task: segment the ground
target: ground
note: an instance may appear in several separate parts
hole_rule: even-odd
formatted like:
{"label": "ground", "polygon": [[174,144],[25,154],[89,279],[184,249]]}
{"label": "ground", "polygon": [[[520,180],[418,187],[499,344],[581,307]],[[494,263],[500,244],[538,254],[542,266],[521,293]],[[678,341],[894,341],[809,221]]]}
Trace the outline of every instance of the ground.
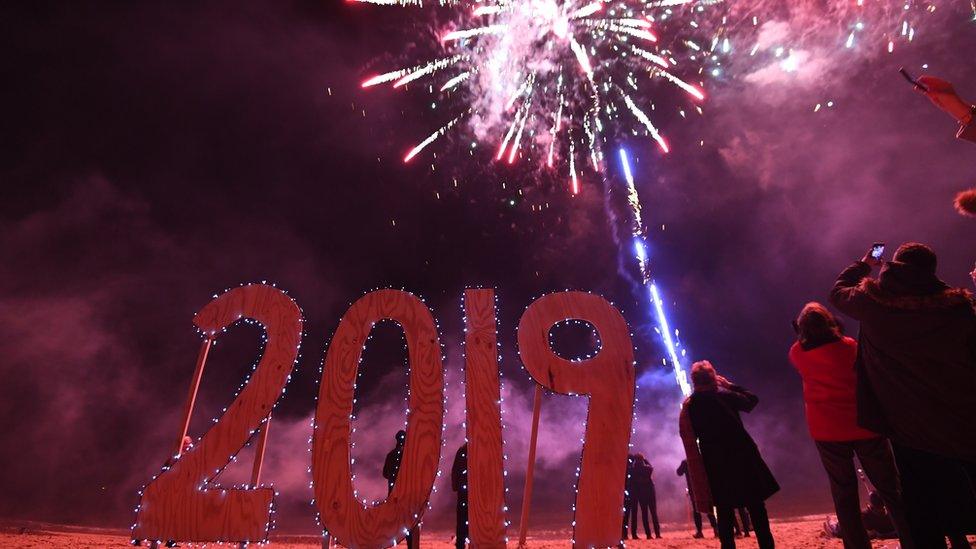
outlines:
{"label": "ground", "polygon": [[[127,547],[129,541],[124,531],[100,530],[25,523],[20,525],[8,524],[0,527],[0,548],[15,548],[22,549]],[[821,535],[823,516],[774,521],[772,527],[777,546],[789,549],[842,549],[842,544],[839,540],[827,539]],[[718,541],[712,538],[697,540],[692,538],[692,529],[674,530],[666,529],[663,540],[635,540],[627,542],[627,546],[642,549],[695,549],[718,548]],[[312,536],[279,536],[266,546],[270,549],[309,549],[321,547]],[[569,548],[568,533],[553,533],[529,538],[528,549],[565,549]],[[424,537],[422,545],[426,549],[449,549],[454,548],[449,535],[432,534]],[[897,549],[897,543],[892,541],[874,543],[874,549]],[[738,542],[739,547],[748,549],[757,547],[754,538],[745,538]],[[516,546],[514,538],[509,546]],[[180,544],[185,547],[197,545]]]}

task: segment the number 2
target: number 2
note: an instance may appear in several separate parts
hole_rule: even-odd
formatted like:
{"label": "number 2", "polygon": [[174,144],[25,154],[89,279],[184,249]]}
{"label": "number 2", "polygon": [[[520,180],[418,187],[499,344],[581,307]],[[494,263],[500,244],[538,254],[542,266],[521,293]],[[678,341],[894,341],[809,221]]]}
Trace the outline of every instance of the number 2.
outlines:
{"label": "number 2", "polygon": [[253,284],[233,289],[216,298],[197,313],[193,322],[209,339],[241,319],[252,319],[264,326],[266,337],[264,353],[250,378],[233,402],[195,447],[185,453],[144,488],[132,535],[134,539],[198,541],[261,541],[267,539],[274,491],[269,487],[234,489],[211,486],[211,482],[267,419],[290,377],[298,353],[303,323],[300,308],[284,292],[270,286]]}

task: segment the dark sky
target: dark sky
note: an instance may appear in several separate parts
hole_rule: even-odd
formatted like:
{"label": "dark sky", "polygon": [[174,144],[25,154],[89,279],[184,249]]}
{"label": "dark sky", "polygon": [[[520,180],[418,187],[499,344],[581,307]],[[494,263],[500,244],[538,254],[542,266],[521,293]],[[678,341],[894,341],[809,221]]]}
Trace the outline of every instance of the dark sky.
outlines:
{"label": "dark sky", "polygon": [[[651,313],[617,271],[617,256],[603,204],[603,182],[590,173],[579,197],[568,197],[564,182],[538,178],[529,170],[490,166],[455,141],[437,145],[409,166],[399,162],[405,148],[437,123],[418,106],[422,96],[358,88],[361,78],[391,64],[403,42],[383,25],[416,31],[397,14],[375,17],[365,7],[329,1],[259,3],[26,3],[5,5],[0,21],[0,190],[0,418],[0,517],[121,527],[130,525],[138,491],[170,452],[199,342],[190,319],[216,293],[241,283],[267,280],[288,291],[303,308],[307,326],[297,370],[275,415],[265,477],[280,489],[278,527],[287,533],[314,530],[306,451],[322,353],[342,313],[360,294],[378,287],[403,287],[426,298],[440,324],[450,385],[444,469],[460,440],[463,403],[459,393],[462,290],[470,286],[494,286],[499,296],[511,516],[518,522],[532,389],[515,353],[515,326],[524,307],[541,294],[572,287],[600,292],[620,305],[635,332],[641,382],[634,445],[654,463],[664,521],[686,519],[683,485],[673,472],[681,456],[674,423],[679,397],[650,324]],[[931,72],[951,78],[965,97],[976,98],[976,30],[960,8],[935,21],[912,47],[820,68],[813,79],[783,84],[756,74],[711,82],[704,116],[666,122],[676,152],[662,158],[647,140],[625,140],[634,155],[655,272],[691,358],[709,358],[725,375],[754,390],[762,403],[746,421],[784,488],[770,503],[774,516],[825,512],[830,507],[826,484],[803,420],[799,381],[786,362],[791,318],[808,300],[823,300],[835,274],[874,242],[927,241],[939,252],[941,275],[952,284],[964,285],[975,254],[969,237],[974,225],[951,209],[953,193],[973,184],[974,145],[953,140],[954,124],[911,91],[895,70],[929,63]],[[357,436],[357,487],[370,498],[383,496],[378,467],[402,418],[406,374],[398,331],[381,327],[366,353]],[[567,527],[571,519],[573,472],[586,403],[570,397],[547,395],[533,520],[541,527]],[[241,325],[222,337],[208,365],[192,430],[200,437],[249,370],[260,345],[257,328]],[[451,523],[448,484],[435,493],[428,523],[439,528]],[[228,481],[248,475],[247,452],[224,473]],[[835,106],[813,113],[813,104],[830,99]],[[620,185],[612,169],[607,185]]]}

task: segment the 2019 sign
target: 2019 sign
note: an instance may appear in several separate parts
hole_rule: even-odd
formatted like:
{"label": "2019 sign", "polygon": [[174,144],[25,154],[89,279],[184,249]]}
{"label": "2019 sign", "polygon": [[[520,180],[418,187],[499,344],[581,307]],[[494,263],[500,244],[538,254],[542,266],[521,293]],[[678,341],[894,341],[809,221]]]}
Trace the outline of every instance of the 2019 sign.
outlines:
{"label": "2019 sign", "polygon": [[[312,471],[315,501],[323,526],[341,545],[351,548],[380,548],[395,545],[423,516],[439,467],[444,411],[444,374],[437,329],[429,308],[419,298],[405,291],[387,289],[370,292],[354,302],[339,323],[326,354],[312,436]],[[268,537],[274,491],[271,487],[222,488],[212,481],[257,432],[266,437],[271,411],[284,389],[297,358],[303,321],[298,305],[282,291],[267,285],[251,284],[225,292],[198,312],[193,322],[206,335],[186,412],[188,418],[208,347],[221,331],[246,318],[265,327],[266,348],[251,377],[217,423],[188,451],[177,450],[175,459],[143,489],[132,534],[135,539],[197,541],[263,541]],[[635,385],[633,350],[628,327],[620,312],[603,298],[584,292],[561,292],[540,297],[526,309],[517,327],[520,359],[536,383],[555,392],[590,397],[575,509],[574,545],[580,547],[608,547],[620,544],[620,523]],[[406,436],[400,473],[387,500],[369,507],[355,499],[350,468],[350,426],[356,375],[364,344],[375,322],[385,319],[396,321],[404,331],[409,356],[409,396]],[[506,547],[501,418],[494,290],[469,288],[464,295],[465,327],[466,432],[468,441],[469,537],[471,548]],[[549,333],[555,324],[574,318],[588,322],[597,330],[603,345],[595,357],[569,362],[555,354],[549,344]]]}

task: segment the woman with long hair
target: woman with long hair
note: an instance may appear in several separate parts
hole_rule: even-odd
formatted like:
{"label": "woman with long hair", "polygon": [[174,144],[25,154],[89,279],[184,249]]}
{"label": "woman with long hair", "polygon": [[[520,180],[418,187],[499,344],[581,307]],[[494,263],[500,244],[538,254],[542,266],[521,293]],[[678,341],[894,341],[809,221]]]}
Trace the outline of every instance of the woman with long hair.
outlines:
{"label": "woman with long hair", "polygon": [[802,378],[807,422],[829,480],[831,492],[845,549],[870,549],[871,545],[861,519],[858,473],[853,460],[856,455],[865,473],[883,500],[898,531],[903,547],[911,547],[899,487],[898,474],[888,441],[876,433],[857,426],[857,413],[855,360],[857,356],[857,343],[851,338],[844,336],[840,325],[828,309],[819,303],[812,302],[805,305],[793,324],[797,337],[789,352],[790,360]]}
{"label": "woman with long hair", "polygon": [[[736,548],[734,532],[735,510],[744,507],[749,509],[759,549],[773,549],[774,545],[764,501],[779,490],[778,484],[761,456],[758,448],[740,419],[740,412],[750,412],[758,404],[758,398],[742,387],[733,384],[717,373],[709,361],[699,361],[692,365],[691,378],[695,392],[684,402],[679,422],[682,439],[687,453],[693,482],[700,482],[700,471],[706,479],[708,494],[716,509],[718,531],[722,549]],[[700,467],[691,467],[696,462],[700,462]]]}

